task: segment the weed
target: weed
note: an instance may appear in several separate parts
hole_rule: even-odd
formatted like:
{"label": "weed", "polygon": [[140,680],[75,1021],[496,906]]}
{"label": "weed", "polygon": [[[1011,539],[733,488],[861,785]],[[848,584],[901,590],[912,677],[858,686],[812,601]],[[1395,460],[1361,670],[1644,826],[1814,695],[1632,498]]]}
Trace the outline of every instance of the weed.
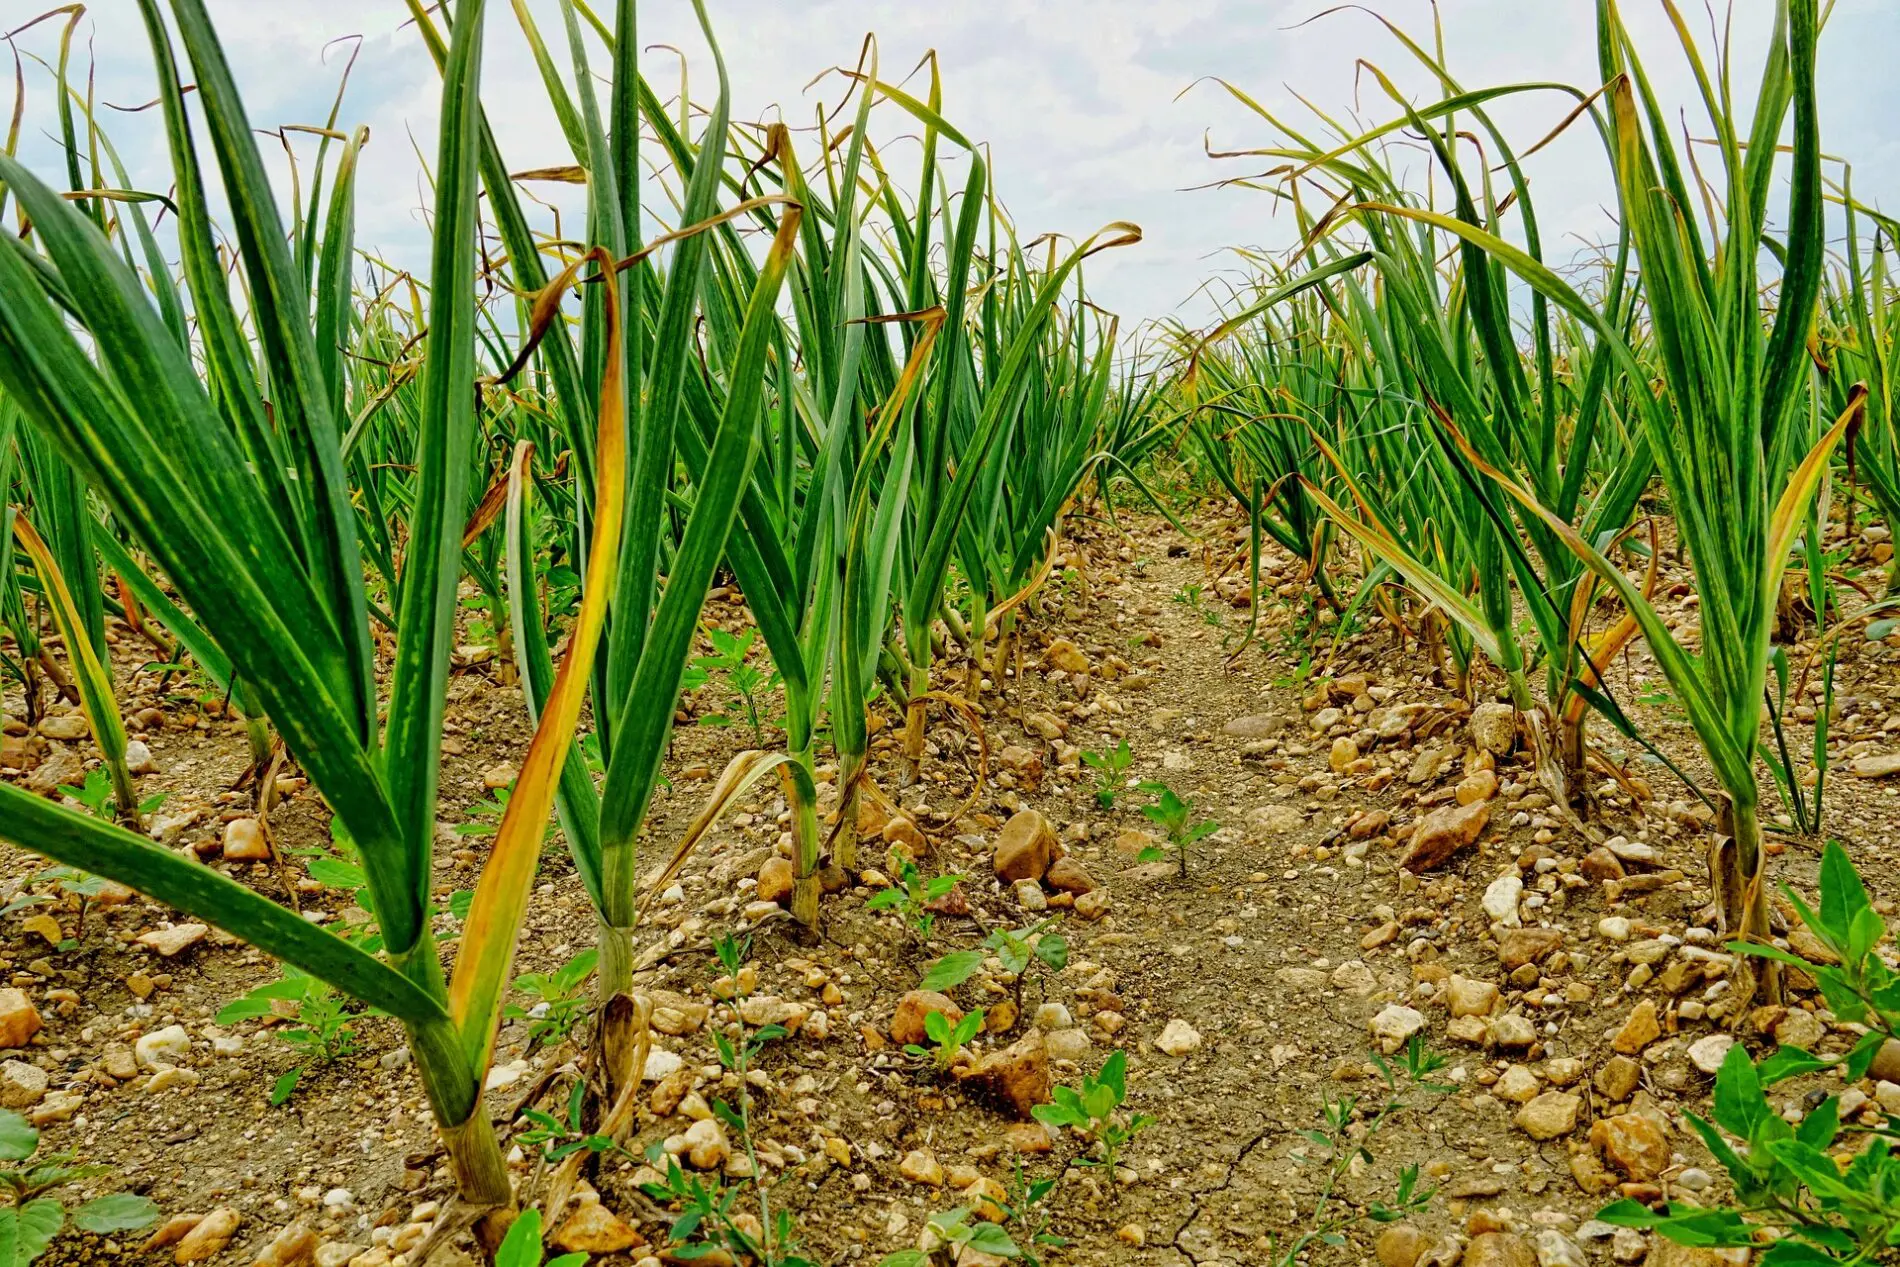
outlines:
{"label": "weed", "polygon": [[[1188,875],[1188,852],[1191,846],[1219,829],[1220,823],[1211,819],[1192,824],[1192,802],[1185,800],[1164,783],[1157,781],[1145,781],[1139,787],[1156,798],[1152,804],[1143,807],[1142,813],[1166,832],[1169,846],[1173,851],[1182,879]],[[1140,851],[1138,858],[1142,861],[1158,861],[1167,858],[1167,852],[1159,846],[1151,846]]]}
{"label": "weed", "polygon": [[273,1081],[269,1102],[273,1107],[287,1102],[311,1067],[327,1065],[356,1051],[355,1015],[346,1010],[345,1002],[327,983],[287,968],[284,978],[257,988],[226,1005],[216,1016],[217,1024],[228,1025],[242,1020],[286,1016],[294,1018],[296,1025],[275,1028],[272,1032],[297,1053],[300,1063]]}
{"label": "weed", "polygon": [[1104,811],[1113,808],[1117,791],[1126,772],[1132,765],[1133,755],[1127,740],[1123,737],[1113,749],[1083,751],[1080,756],[1083,763],[1096,771],[1097,785],[1095,793],[1096,802]]}
{"label": "weed", "polygon": [[529,1020],[529,1045],[558,1042],[564,1039],[586,1013],[588,999],[581,991],[593,974],[598,960],[598,949],[590,948],[575,955],[550,974],[526,973],[518,975],[513,982],[515,988],[535,997],[538,1001],[528,1009],[510,1003],[503,1008],[503,1019]]}
{"label": "weed", "polygon": [[913,1058],[929,1060],[937,1074],[948,1073],[965,1046],[981,1032],[985,1017],[983,1009],[977,1008],[963,1015],[960,1020],[953,1022],[943,1012],[933,1011],[925,1013],[924,1028],[932,1047],[908,1043],[903,1050]]}
{"label": "weed", "polygon": [[112,1167],[74,1164],[74,1153],[54,1153],[35,1159],[40,1133],[20,1112],[0,1108],[0,1163],[21,1163],[20,1168],[0,1168],[0,1185],[10,1202],[0,1208],[0,1241],[10,1267],[25,1267],[44,1253],[69,1219],[82,1232],[105,1235],[142,1229],[155,1221],[160,1210],[148,1197],[122,1192],[97,1197],[69,1210],[53,1191],[65,1185],[111,1173]]}
{"label": "weed", "polygon": [[884,889],[873,895],[866,903],[867,910],[895,909],[910,926],[919,942],[927,940],[934,926],[935,915],[926,908],[929,904],[946,896],[964,877],[956,874],[939,875],[925,880],[915,863],[894,848],[889,855],[891,867],[898,873],[898,884]]}

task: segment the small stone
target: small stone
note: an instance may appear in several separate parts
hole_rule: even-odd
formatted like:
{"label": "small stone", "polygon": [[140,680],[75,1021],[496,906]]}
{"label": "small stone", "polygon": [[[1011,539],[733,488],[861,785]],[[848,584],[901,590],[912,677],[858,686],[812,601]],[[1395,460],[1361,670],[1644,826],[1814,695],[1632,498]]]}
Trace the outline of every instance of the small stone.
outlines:
{"label": "small stone", "polygon": [[1736,1039],[1728,1033],[1713,1033],[1700,1038],[1688,1047],[1688,1056],[1692,1064],[1703,1073],[1713,1076],[1718,1073],[1729,1050],[1735,1045]]}
{"label": "small stone", "polygon": [[1591,1126],[1590,1140],[1601,1152],[1606,1160],[1630,1179],[1639,1182],[1650,1182],[1659,1178],[1670,1165],[1670,1151],[1665,1131],[1646,1115],[1636,1112],[1626,1112],[1615,1117],[1601,1118]]}
{"label": "small stone", "polygon": [[141,739],[129,739],[126,745],[124,757],[128,771],[135,775],[145,775],[153,773],[159,770],[149,746]]}
{"label": "small stone", "polygon": [[1518,905],[1523,893],[1523,882],[1514,870],[1495,879],[1487,888],[1481,900],[1482,909],[1493,922],[1513,927],[1520,924]]}
{"label": "small stone", "polygon": [[908,1152],[901,1161],[899,1167],[900,1174],[909,1181],[935,1187],[943,1185],[945,1178],[944,1169],[931,1151],[923,1149]]}
{"label": "small stone", "polygon": [[1074,913],[1078,918],[1091,922],[1098,921],[1108,914],[1112,904],[1111,894],[1105,889],[1097,889],[1076,897],[1073,908]]}
{"label": "small stone", "polygon": [[1361,961],[1351,960],[1336,967],[1330,978],[1331,984],[1338,989],[1362,997],[1372,994],[1377,987],[1377,981],[1371,969]]}
{"label": "small stone", "polygon": [[1408,852],[1399,864],[1405,869],[1417,874],[1444,864],[1458,851],[1475,841],[1488,821],[1491,806],[1489,801],[1465,805],[1444,806],[1429,813],[1415,827]]}
{"label": "small stone", "polygon": [[1386,1228],[1375,1241],[1375,1251],[1380,1267],[1415,1267],[1430,1245],[1429,1239],[1416,1228],[1407,1223],[1399,1223]]}
{"label": "small stone", "polygon": [[1626,873],[1621,861],[1608,849],[1598,846],[1587,853],[1579,864],[1579,872],[1587,879],[1596,883],[1623,879]]}
{"label": "small stone", "polygon": [[500,763],[489,768],[482,774],[484,790],[493,791],[509,787],[515,782],[519,772],[515,766],[507,763]]}
{"label": "small stone", "polygon": [[1606,916],[1598,921],[1597,931],[1600,936],[1613,941],[1626,941],[1630,937],[1633,926],[1628,918],[1620,916]]}
{"label": "small stone", "polygon": [[1389,1004],[1370,1020],[1370,1030],[1388,1053],[1395,1051],[1414,1035],[1424,1028],[1426,1021],[1422,1014],[1412,1008],[1397,1004]]}
{"label": "small stone", "polygon": [[1154,1042],[1155,1047],[1168,1055],[1180,1057],[1199,1049],[1203,1041],[1201,1035],[1182,1019],[1175,1018],[1170,1020]]}
{"label": "small stone", "polygon": [[142,1069],[155,1070],[174,1065],[189,1054],[191,1042],[188,1032],[180,1025],[175,1024],[141,1036],[134,1045],[135,1060]]}
{"label": "small stone", "polygon": [[1145,1246],[1146,1238],[1145,1226],[1137,1223],[1129,1223],[1118,1229],[1115,1236],[1119,1242],[1133,1247]]}
{"label": "small stone", "polygon": [[[1052,1080],[1050,1075],[1048,1046],[1042,1029],[1031,1028],[1025,1036],[1007,1048],[988,1054],[966,1072],[957,1073],[960,1082],[986,1095],[989,1099],[1010,1109],[1018,1119],[1029,1120],[1036,1105],[1048,1102],[1051,1096]],[[1072,1032],[1072,1022],[1062,1032]]]}
{"label": "small stone", "polygon": [[1454,795],[1458,804],[1467,805],[1489,800],[1495,796],[1498,786],[1497,776],[1493,770],[1483,769],[1474,772],[1463,779],[1455,786]]}
{"label": "small stone", "polygon": [[1022,810],[1011,817],[1002,830],[996,845],[993,860],[995,875],[1010,884],[1024,879],[1040,881],[1048,870],[1059,848],[1059,843],[1055,830],[1045,817],[1035,810]]}
{"label": "small stone", "polygon": [[963,1011],[955,1002],[945,995],[932,991],[910,991],[901,997],[896,1007],[890,1030],[892,1039],[900,1045],[923,1044],[928,1040],[924,1020],[927,1013],[941,1012],[953,1026],[962,1019]]}
{"label": "small stone", "polygon": [[1612,1045],[1617,1052],[1633,1056],[1661,1036],[1661,1031],[1654,1000],[1644,999],[1637,1004],[1613,1039]]}
{"label": "small stone", "polygon": [[1680,1246],[1660,1236],[1652,1238],[1649,1255],[1644,1261],[1646,1267],[1745,1267],[1752,1262],[1752,1251],[1745,1247],[1722,1249]]}
{"label": "small stone", "polygon": [[617,1253],[645,1243],[639,1233],[603,1204],[592,1201],[577,1206],[555,1231],[551,1239],[554,1247],[567,1252],[598,1254]]}
{"label": "small stone", "polygon": [[231,820],[225,825],[222,838],[222,852],[226,861],[266,861],[270,859],[271,853],[259,820],[251,817],[244,817]]}
{"label": "small stone", "polygon": [[1568,1134],[1575,1129],[1582,1101],[1580,1096],[1562,1091],[1546,1091],[1534,1097],[1521,1108],[1514,1119],[1517,1126],[1538,1141],[1546,1141]]}
{"label": "small stone", "polygon": [[1532,1241],[1538,1267],[1588,1267],[1588,1259],[1581,1248],[1567,1236],[1553,1228],[1543,1228],[1535,1234]]}
{"label": "small stone", "polygon": [[1540,962],[1564,944],[1564,935],[1561,930],[1546,928],[1521,928],[1508,930],[1499,938],[1498,951],[1500,963],[1508,970],[1514,970],[1528,964]]}
{"label": "small stone", "polygon": [[296,1221],[281,1229],[254,1260],[253,1267],[295,1267],[311,1258],[318,1242],[314,1233],[303,1221]]}
{"label": "small stone", "polygon": [[180,1265],[195,1262],[214,1256],[226,1247],[240,1225],[241,1217],[238,1211],[231,1207],[220,1207],[207,1214],[177,1241],[173,1260]]}
{"label": "small stone", "polygon": [[1085,868],[1072,858],[1064,857],[1052,863],[1044,878],[1050,888],[1078,896],[1089,893],[1097,888],[1096,883]]}
{"label": "small stone", "polygon": [[701,1170],[712,1170],[722,1165],[731,1154],[730,1147],[720,1123],[713,1117],[692,1122],[684,1134],[687,1158],[692,1166]]}
{"label": "small stone", "polygon": [[1633,1060],[1625,1056],[1618,1055],[1610,1058],[1598,1071],[1594,1080],[1595,1088],[1613,1102],[1620,1102],[1628,1098],[1634,1091],[1640,1079],[1641,1067]]}
{"label": "small stone", "polygon": [[200,923],[185,923],[147,932],[136,937],[137,943],[157,952],[161,958],[171,958],[204,940],[209,931],[208,925]]}
{"label": "small stone", "polygon": [[1489,1015],[1494,1009],[1500,996],[1499,987],[1489,982],[1476,980],[1453,974],[1449,980],[1446,995],[1452,1017],[1481,1017]]}
{"label": "small stone", "polygon": [[1490,1039],[1500,1049],[1518,1049],[1527,1048],[1537,1041],[1537,1032],[1533,1022],[1521,1015],[1514,1012],[1497,1017],[1492,1023],[1490,1029]]}
{"label": "small stone", "polygon": [[1333,741],[1329,753],[1329,768],[1336,774],[1344,773],[1359,757],[1359,750],[1356,742],[1349,736],[1341,736]]}
{"label": "small stone", "polygon": [[67,741],[83,740],[91,734],[90,726],[84,713],[76,709],[70,712],[43,718],[38,725],[38,732],[46,738]]}
{"label": "small stone", "polygon": [[50,1082],[48,1073],[38,1067],[19,1060],[8,1060],[0,1064],[0,1107],[15,1109],[31,1107],[44,1099]]}
{"label": "small stone", "polygon": [[1043,656],[1045,667],[1057,669],[1073,674],[1086,674],[1090,672],[1090,661],[1073,642],[1067,639],[1056,639],[1050,643]]}
{"label": "small stone", "polygon": [[1268,837],[1286,834],[1300,829],[1305,823],[1304,816],[1293,805],[1273,804],[1259,807],[1249,812],[1247,819],[1249,829],[1257,836]]}
{"label": "small stone", "polygon": [[[1858,777],[1869,778],[1879,778],[1900,774],[1900,752],[1865,755],[1853,760],[1850,765],[1850,771]],[[42,733],[47,733],[44,721],[41,726]]]}
{"label": "small stone", "polygon": [[1473,742],[1480,750],[1499,756],[1508,755],[1516,745],[1517,737],[1516,713],[1511,705],[1499,702],[1486,702],[1475,706],[1467,729]]}
{"label": "small stone", "polygon": [[795,883],[795,868],[791,859],[774,855],[764,862],[757,875],[756,900],[783,906],[790,899]]}
{"label": "small stone", "polygon": [[1037,913],[1048,910],[1048,899],[1039,881],[1030,879],[1015,881],[1012,890],[1016,903],[1026,911]]}
{"label": "small stone", "polygon": [[1528,1243],[1516,1235],[1494,1231],[1480,1234],[1472,1240],[1461,1261],[1455,1258],[1442,1260],[1448,1262],[1462,1261],[1464,1267],[1538,1267],[1534,1252]]}
{"label": "small stone", "polygon": [[1773,1035],[1777,1043],[1786,1047],[1793,1047],[1812,1052],[1824,1036],[1825,1030],[1821,1021],[1813,1014],[1801,1008],[1791,1008],[1774,1026]]}
{"label": "small stone", "polygon": [[1501,1098],[1523,1106],[1540,1094],[1541,1084],[1537,1075],[1526,1066],[1513,1064],[1501,1075],[1492,1091]]}
{"label": "small stone", "polygon": [[14,988],[0,988],[0,1049],[23,1048],[41,1028],[43,1023],[38,1010],[22,990]]}
{"label": "small stone", "polygon": [[1230,720],[1222,726],[1222,735],[1245,740],[1257,740],[1275,736],[1284,729],[1286,719],[1276,714],[1253,714]]}

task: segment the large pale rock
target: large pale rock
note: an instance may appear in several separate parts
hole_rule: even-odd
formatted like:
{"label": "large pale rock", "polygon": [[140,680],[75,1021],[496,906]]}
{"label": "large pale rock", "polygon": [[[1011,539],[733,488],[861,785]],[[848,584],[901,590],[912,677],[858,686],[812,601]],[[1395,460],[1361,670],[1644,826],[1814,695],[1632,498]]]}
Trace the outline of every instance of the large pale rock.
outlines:
{"label": "large pale rock", "polygon": [[1426,1025],[1425,1017],[1414,1009],[1396,1003],[1389,1004],[1370,1020],[1371,1033],[1388,1053],[1395,1051]]}
{"label": "large pale rock", "polygon": [[1226,736],[1248,740],[1257,740],[1275,736],[1284,729],[1285,719],[1278,714],[1262,713],[1234,718],[1223,725],[1222,732]]}
{"label": "large pale rock", "polygon": [[175,925],[146,932],[135,939],[138,944],[154,951],[162,958],[171,958],[204,940],[210,930],[206,924],[193,922]]}
{"label": "large pale rock", "polygon": [[225,825],[222,838],[222,854],[227,861],[268,861],[271,853],[259,820],[251,817],[242,817],[233,820]]}
{"label": "large pale rock", "polygon": [[1155,1046],[1164,1053],[1179,1057],[1199,1049],[1202,1044],[1202,1036],[1183,1019],[1175,1018],[1169,1021],[1155,1041]]}
{"label": "large pale rock", "polygon": [[1447,991],[1447,999],[1452,1017],[1480,1017],[1488,1015],[1493,1011],[1500,996],[1499,988],[1493,983],[1467,978],[1453,973],[1450,979]]}

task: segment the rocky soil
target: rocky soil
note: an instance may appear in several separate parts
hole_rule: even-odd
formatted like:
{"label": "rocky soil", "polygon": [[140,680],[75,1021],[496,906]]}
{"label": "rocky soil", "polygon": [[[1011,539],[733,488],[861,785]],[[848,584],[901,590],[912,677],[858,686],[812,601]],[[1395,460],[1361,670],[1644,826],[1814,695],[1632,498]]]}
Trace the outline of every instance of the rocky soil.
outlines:
{"label": "rocky soil", "polygon": [[[1018,1175],[1061,1180],[1047,1206],[1050,1263],[1261,1264],[1318,1220],[1339,1219],[1342,1242],[1308,1246],[1311,1264],[1715,1264],[1741,1260],[1667,1245],[1592,1219],[1616,1195],[1709,1201],[1725,1182],[1681,1116],[1705,1108],[1713,1072],[1730,1042],[1841,1052],[1857,1037],[1809,993],[1735,1015],[1728,954],[1702,923],[1708,812],[1671,774],[1598,727],[1627,780],[1604,780],[1588,836],[1537,790],[1509,706],[1461,697],[1384,624],[1341,643],[1303,625],[1295,567],[1272,559],[1253,644],[1229,658],[1251,618],[1233,525],[1208,518],[1193,541],[1154,523],[1081,539],[1031,617],[1010,676],[982,694],[982,744],[958,714],[933,714],[923,782],[900,790],[893,717],[882,723],[861,871],[826,898],[824,936],[808,937],[782,911],[789,818],[766,784],[721,825],[659,901],[642,937],[657,1034],[630,1154],[604,1159],[561,1214],[554,1244],[645,1267],[667,1259],[671,1211],[641,1192],[653,1144],[691,1173],[760,1179],[815,1262],[868,1262],[918,1242],[934,1212],[1012,1202]],[[276,1015],[217,1023],[226,1004],[279,974],[261,954],[115,886],[77,885],[23,852],[5,853],[0,932],[0,1100],[42,1125],[47,1145],[117,1169],[94,1184],[150,1194],[168,1217],[150,1238],[62,1237],[52,1258],[385,1267],[414,1258],[450,1192],[397,1027],[356,1016],[347,1051],[307,1061]],[[327,813],[293,770],[280,773],[261,822],[242,729],[213,693],[141,670],[146,648],[115,627],[121,684],[156,839],[344,929],[367,919],[327,865]],[[1838,680],[1828,833],[1847,843],[1877,895],[1894,893],[1900,646],[1847,645]],[[481,805],[510,780],[528,735],[517,694],[474,647],[451,690],[438,869],[439,928],[453,951],[455,892],[471,888],[484,854]],[[1128,1053],[1128,1111],[1153,1117],[1112,1168],[1084,1166],[1086,1141],[1028,1116],[1056,1084],[1076,1084],[1117,1049]],[[500,1120],[529,1105],[563,1116],[587,1028],[533,1042],[534,998],[517,991],[489,1085]],[[694,724],[725,706],[719,681],[689,699],[651,831],[657,860],[749,729]],[[0,771],[41,793],[82,784],[93,755],[83,718],[64,704],[30,730],[11,686]],[[517,970],[548,973],[592,943],[588,902],[557,839],[544,861]],[[927,966],[1003,930],[1040,927],[1068,942],[1066,963],[1010,975],[994,952],[953,990],[919,990]],[[1609,683],[1658,744],[1694,776],[1694,748],[1640,647],[1619,662]],[[897,873],[890,849],[962,882],[940,901],[928,936],[870,901]],[[1185,876],[1143,808],[1159,780],[1219,828],[1189,848]],[[984,1028],[947,1072],[906,1053],[933,1010],[953,1018],[980,1006]],[[1340,1097],[1358,1097],[1340,1128],[1370,1154],[1333,1169],[1307,1136]],[[1415,1166],[1430,1203],[1385,1226],[1355,1216]],[[1900,1060],[1845,1093],[1844,1116],[1900,1111]],[[1371,1130],[1412,1037],[1445,1061]],[[711,1035],[783,1025],[741,1078],[718,1061]],[[1105,809],[1083,755],[1127,740],[1133,758]],[[1781,878],[1811,892],[1818,842],[1790,837],[1776,843]],[[549,1175],[537,1143],[515,1139],[522,1193],[538,1199]],[[712,1111],[745,1088],[754,1129],[750,1149]],[[712,943],[728,933],[750,938],[746,967],[725,977]],[[1798,1119],[1819,1079],[1778,1086],[1775,1101]],[[1673,576],[1672,620],[1693,629],[1690,590]],[[743,604],[722,594],[708,618],[740,628]],[[271,1105],[273,1085],[294,1066],[307,1070],[285,1103]],[[938,685],[964,691],[954,662]]]}

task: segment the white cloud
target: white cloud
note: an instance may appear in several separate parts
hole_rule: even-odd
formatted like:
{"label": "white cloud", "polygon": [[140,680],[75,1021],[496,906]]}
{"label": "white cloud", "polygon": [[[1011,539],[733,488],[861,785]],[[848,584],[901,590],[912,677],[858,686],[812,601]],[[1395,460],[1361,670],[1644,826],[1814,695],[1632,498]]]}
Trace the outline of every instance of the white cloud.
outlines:
{"label": "white cloud", "polygon": [[[1052,230],[1080,237],[1112,218],[1140,222],[1147,241],[1091,260],[1090,285],[1098,301],[1131,317],[1207,317],[1207,300],[1193,297],[1207,275],[1236,267],[1226,246],[1286,243],[1291,218],[1256,190],[1188,188],[1270,165],[1208,160],[1201,147],[1240,149],[1272,143],[1273,129],[1203,76],[1229,78],[1281,118],[1321,134],[1296,92],[1340,119],[1386,120],[1393,110],[1356,58],[1383,68],[1418,102],[1436,95],[1428,76],[1370,15],[1345,10],[1296,26],[1327,7],[1323,0],[937,0],[712,0],[713,17],[735,86],[735,118],[783,117],[797,127],[844,90],[837,75],[805,87],[823,69],[854,61],[864,31],[879,32],[883,74],[901,78],[933,47],[943,60],[945,113],[967,134],[991,144],[999,190],[1026,237]],[[340,123],[372,128],[361,171],[360,241],[414,267],[424,264],[425,161],[433,163],[436,75],[398,0],[208,0],[258,126],[323,122],[349,47],[339,37],[364,37]],[[1823,44],[1824,129],[1830,152],[1854,158],[1857,193],[1900,206],[1900,153],[1885,124],[1900,103],[1883,60],[1900,36],[1900,10],[1882,0],[1840,0]],[[1595,86],[1594,5],[1587,0],[1442,0],[1451,69],[1466,86],[1545,80]],[[568,162],[566,148],[506,0],[491,0],[484,99],[510,167]],[[1527,164],[1548,242],[1601,237],[1611,193],[1599,144],[1579,126]],[[98,97],[125,105],[151,98],[155,84],[134,0],[94,0],[81,30],[97,60]],[[710,93],[711,65],[687,0],[645,0],[640,42],[686,50],[696,97]],[[1694,88],[1658,4],[1625,0],[1659,88],[1670,101],[1691,108]],[[138,183],[164,180],[156,113],[107,118]],[[1736,0],[1733,20],[1737,96],[1751,94],[1772,0]],[[1519,148],[1538,138],[1567,110],[1570,100],[1549,92],[1501,102],[1495,116]],[[26,158],[42,171],[57,172],[48,75],[29,64]],[[907,118],[882,110],[878,135],[899,174],[916,161]],[[1376,8],[1429,41],[1427,0],[1383,0]],[[654,48],[644,56],[649,78],[668,96],[678,81],[672,53]],[[558,9],[550,0],[531,0],[557,58],[566,67]],[[48,22],[23,38],[23,47],[50,58],[56,32]],[[38,9],[33,0],[5,0],[8,28]],[[1704,34],[1708,25],[1698,6],[1684,6]],[[606,59],[591,47],[597,74]]]}

